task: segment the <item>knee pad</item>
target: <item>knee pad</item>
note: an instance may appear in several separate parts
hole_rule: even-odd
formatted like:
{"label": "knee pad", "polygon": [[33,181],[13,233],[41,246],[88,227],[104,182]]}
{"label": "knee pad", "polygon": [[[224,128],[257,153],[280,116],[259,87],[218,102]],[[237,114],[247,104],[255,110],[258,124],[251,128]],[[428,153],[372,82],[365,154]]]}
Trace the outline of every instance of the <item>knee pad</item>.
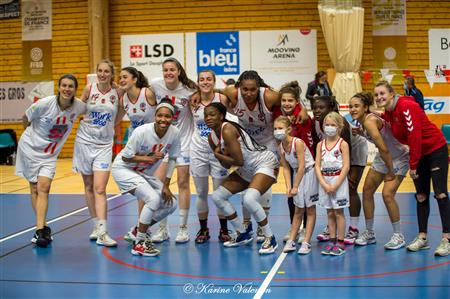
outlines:
{"label": "knee pad", "polygon": [[243,197],[243,205],[250,213],[254,217],[257,222],[259,222],[265,219],[266,218],[266,214],[264,210],[258,200],[261,196],[260,192],[256,189],[252,188],[248,188],[250,189],[247,189]]}
{"label": "knee pad", "polygon": [[161,194],[152,188],[150,185],[146,184],[141,184],[143,185],[138,186],[135,191],[135,196],[139,199],[144,201],[147,206],[148,204],[150,208],[155,211],[159,208],[161,201]]}
{"label": "knee pad", "polygon": [[228,198],[232,196],[232,193],[222,186],[219,186],[212,194],[212,198],[214,202],[218,209],[222,212],[224,216],[228,216],[232,215],[235,211],[231,204],[229,203]]}
{"label": "knee pad", "polygon": [[148,204],[145,204],[142,210],[140,215],[139,220],[140,223],[149,225],[151,223],[155,210],[151,208]]}
{"label": "knee pad", "polygon": [[198,214],[199,213],[205,213],[209,212],[208,204],[207,199],[204,199],[200,197],[197,197],[196,202],[196,206]]}
{"label": "knee pad", "polygon": [[270,209],[271,205],[272,195],[272,188],[269,188],[265,193],[260,196],[259,201],[259,202],[263,208],[268,209]]}

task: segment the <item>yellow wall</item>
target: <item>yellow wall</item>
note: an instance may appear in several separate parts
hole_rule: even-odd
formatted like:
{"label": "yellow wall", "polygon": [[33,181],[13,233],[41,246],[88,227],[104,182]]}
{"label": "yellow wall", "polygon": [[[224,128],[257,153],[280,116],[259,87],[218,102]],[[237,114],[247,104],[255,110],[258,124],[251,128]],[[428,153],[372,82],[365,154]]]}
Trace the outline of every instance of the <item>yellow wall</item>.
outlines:
{"label": "yellow wall", "polygon": [[[152,1],[136,0],[109,0],[110,59],[120,68],[120,36],[124,34],[139,34],[204,31],[247,30],[263,30],[293,28],[306,28],[317,29],[318,45],[318,68],[324,70],[332,67],[328,55],[320,24],[317,8],[317,1],[245,0],[212,1],[156,0]],[[85,77],[89,70],[88,25],[88,0],[53,0],[53,78],[55,82],[62,73],[73,72],[79,79],[81,87],[85,84]],[[426,83],[422,70],[428,68],[428,28],[450,28],[450,21],[446,12],[450,12],[450,1],[416,0],[407,0],[407,23],[408,29],[407,48],[409,68],[415,76],[418,83]],[[22,53],[18,50],[21,46],[21,19],[0,20],[0,81],[21,81]],[[363,0],[365,11],[364,46],[361,70],[373,70],[371,0]],[[61,154],[62,157],[72,156],[72,151],[75,128]],[[14,128],[20,137],[22,131],[19,125],[0,124],[0,128]],[[374,83],[369,83],[363,87],[370,90]],[[80,95],[82,88],[77,91]]]}

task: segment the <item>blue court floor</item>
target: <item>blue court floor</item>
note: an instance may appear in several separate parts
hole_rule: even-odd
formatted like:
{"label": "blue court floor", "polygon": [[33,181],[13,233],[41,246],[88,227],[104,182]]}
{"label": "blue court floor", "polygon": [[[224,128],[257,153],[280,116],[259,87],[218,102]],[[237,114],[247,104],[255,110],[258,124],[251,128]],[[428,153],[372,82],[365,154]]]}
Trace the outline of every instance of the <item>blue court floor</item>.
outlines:
{"label": "blue court floor", "polygon": [[[54,241],[49,248],[37,248],[29,242],[33,234],[34,216],[32,212],[29,195],[0,194],[0,298],[182,298],[252,298],[276,263],[279,267],[263,293],[263,298],[410,298],[450,298],[450,257],[435,257],[433,253],[441,238],[441,226],[436,203],[432,202],[429,224],[429,234],[431,249],[415,253],[407,252],[404,248],[394,251],[386,251],[383,246],[390,238],[392,230],[386,211],[379,194],[377,193],[375,227],[378,243],[365,247],[348,246],[345,255],[338,257],[322,256],[319,251],[325,245],[314,240],[311,255],[300,256],[296,253],[282,254],[282,238],[289,228],[289,218],[285,195],[274,194],[270,216],[270,223],[279,243],[276,255],[260,256],[257,251],[259,247],[255,240],[250,246],[225,249],[217,239],[219,225],[214,206],[210,203],[209,229],[212,237],[209,243],[198,245],[193,242],[199,226],[195,212],[194,196],[189,218],[190,242],[185,244],[175,244],[174,240],[177,232],[178,212],[169,217],[171,240],[157,246],[161,251],[160,257],[138,257],[130,254],[131,245],[121,239],[123,235],[137,220],[137,202],[131,195],[115,195],[109,202],[108,231],[118,242],[118,248],[103,248],[88,240],[92,225],[82,195],[51,195],[48,218],[55,219],[50,225],[54,233]],[[413,193],[401,193],[397,196],[402,216],[402,228],[407,240],[411,241],[417,233],[416,211]],[[321,231],[326,223],[325,211],[319,207],[314,236]],[[232,203],[240,209],[239,198],[234,196]],[[364,221],[362,216],[358,227],[364,229]]]}

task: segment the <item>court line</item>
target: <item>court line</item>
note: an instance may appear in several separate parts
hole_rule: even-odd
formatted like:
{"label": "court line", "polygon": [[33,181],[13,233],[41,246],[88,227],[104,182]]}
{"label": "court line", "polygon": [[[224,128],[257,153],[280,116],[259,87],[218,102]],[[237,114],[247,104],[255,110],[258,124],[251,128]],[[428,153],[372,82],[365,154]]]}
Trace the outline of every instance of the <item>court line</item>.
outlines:
{"label": "court line", "polygon": [[283,262],[287,255],[287,253],[283,252],[282,252],[275,263],[270,271],[259,288],[253,299],[260,299],[265,292],[267,288]]}
{"label": "court line", "polygon": [[[85,207],[75,210],[66,214],[64,214],[47,222],[47,224],[50,224],[68,217],[88,209],[87,205]],[[36,225],[27,229],[20,231],[16,233],[0,239],[0,243],[16,237],[34,230],[36,229]],[[107,201],[109,201],[119,197],[123,195],[120,193],[115,195],[108,198],[107,197]]]}

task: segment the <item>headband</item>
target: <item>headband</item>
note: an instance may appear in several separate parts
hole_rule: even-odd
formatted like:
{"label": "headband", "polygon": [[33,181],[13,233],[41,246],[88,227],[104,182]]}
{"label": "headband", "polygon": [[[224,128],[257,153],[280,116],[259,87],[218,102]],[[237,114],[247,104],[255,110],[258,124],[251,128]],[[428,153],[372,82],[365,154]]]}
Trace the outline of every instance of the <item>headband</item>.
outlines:
{"label": "headband", "polygon": [[173,114],[175,113],[175,109],[174,109],[173,105],[170,104],[165,102],[162,102],[158,104],[156,108],[156,111],[163,107],[165,107],[169,109],[172,113]]}

